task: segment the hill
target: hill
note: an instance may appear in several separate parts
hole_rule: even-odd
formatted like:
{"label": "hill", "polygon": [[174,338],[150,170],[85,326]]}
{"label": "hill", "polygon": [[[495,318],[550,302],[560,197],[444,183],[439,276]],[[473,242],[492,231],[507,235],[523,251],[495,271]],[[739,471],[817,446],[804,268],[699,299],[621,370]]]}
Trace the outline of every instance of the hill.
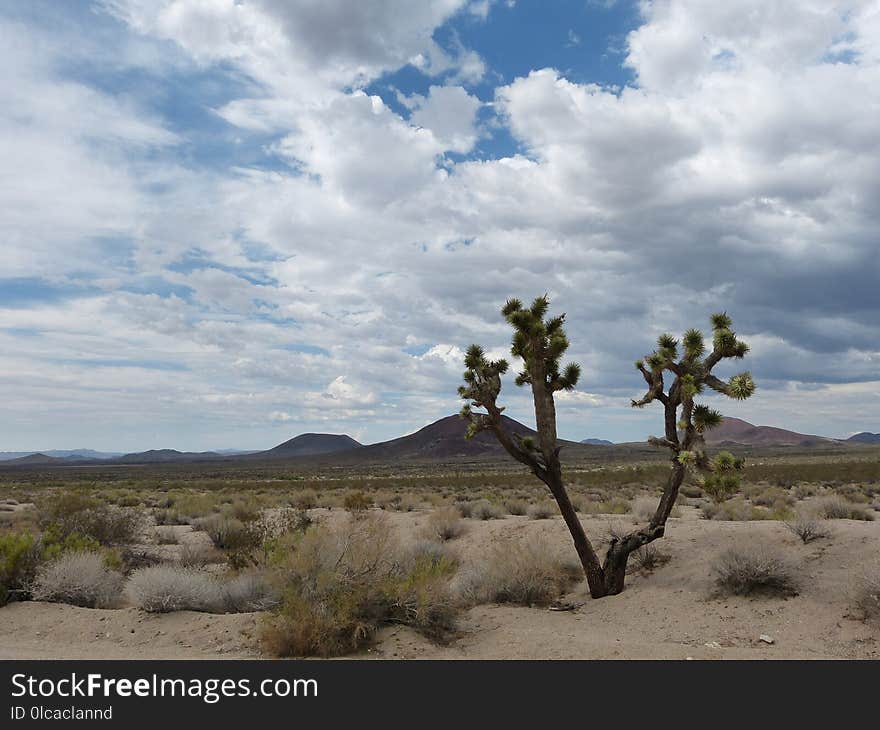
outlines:
{"label": "hill", "polygon": [[[357,451],[341,455],[348,461],[368,462],[399,461],[448,461],[460,458],[469,459],[509,457],[491,432],[483,432],[469,440],[465,438],[467,423],[456,414],[438,420],[411,434],[384,442],[365,446]],[[537,434],[534,430],[511,418],[502,415],[504,424],[511,434],[536,438]],[[589,448],[573,442],[560,441],[560,445],[580,449]]]}
{"label": "hill", "polygon": [[721,425],[707,432],[706,440],[709,445],[723,445],[728,443],[760,447],[781,446],[807,446],[832,445],[836,442],[832,439],[800,433],[770,426],[756,426],[746,421],[731,417],[724,417]]}
{"label": "hill", "polygon": [[596,438],[588,438],[580,441],[579,443],[582,444],[598,446],[609,446],[614,445],[613,442],[607,440]]}
{"label": "hill", "polygon": [[122,463],[134,463],[138,464],[149,463],[164,463],[182,461],[196,461],[201,460],[220,459],[224,457],[215,452],[182,452],[172,449],[159,449],[127,454],[112,461]]}
{"label": "hill", "polygon": [[861,444],[880,444],[880,433],[860,432],[846,439],[846,442]]}
{"label": "hill", "polygon": [[21,457],[5,460],[4,463],[11,466],[20,465],[40,465],[61,464],[65,462],[65,459],[49,456],[40,452]]}
{"label": "hill", "polygon": [[251,455],[253,456],[275,458],[285,458],[328,454],[363,448],[363,445],[348,435],[338,434],[306,433],[297,436],[271,449]]}

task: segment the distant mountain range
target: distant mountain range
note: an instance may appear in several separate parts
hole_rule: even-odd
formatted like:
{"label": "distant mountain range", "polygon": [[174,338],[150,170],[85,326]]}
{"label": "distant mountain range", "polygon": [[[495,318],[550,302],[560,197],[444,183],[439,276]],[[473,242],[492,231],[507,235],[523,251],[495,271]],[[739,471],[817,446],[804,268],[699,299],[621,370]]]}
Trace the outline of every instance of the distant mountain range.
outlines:
{"label": "distant mountain range", "polygon": [[[465,439],[466,423],[456,414],[441,419],[405,436],[376,444],[364,445],[347,435],[312,433],[301,434],[268,450],[252,452],[233,450],[197,452],[183,452],[172,449],[161,449],[123,455],[84,449],[64,451],[56,450],[35,453],[21,452],[0,452],[0,462],[10,466],[96,464],[152,464],[218,461],[258,461],[305,458],[320,459],[328,457],[341,464],[470,459],[505,456],[503,449],[491,432],[484,432],[469,440]],[[725,417],[720,426],[707,432],[707,443],[712,446],[736,446],[769,447],[861,446],[867,444],[880,444],[880,434],[865,432],[840,440],[805,434],[769,426],[757,426],[737,418]],[[564,455],[590,459],[603,458],[612,453],[634,453],[645,448],[644,443],[616,444],[603,439],[589,438],[578,443],[560,440],[559,444],[565,447]],[[509,432],[524,437],[537,437],[535,431],[521,423],[505,416],[504,422]]]}
{"label": "distant mountain range", "polygon": [[83,448],[84,449],[62,450],[49,450],[37,452],[22,451],[16,452],[0,452],[0,461],[22,458],[37,454],[47,457],[62,459],[110,459],[122,456],[120,452],[104,452]]}

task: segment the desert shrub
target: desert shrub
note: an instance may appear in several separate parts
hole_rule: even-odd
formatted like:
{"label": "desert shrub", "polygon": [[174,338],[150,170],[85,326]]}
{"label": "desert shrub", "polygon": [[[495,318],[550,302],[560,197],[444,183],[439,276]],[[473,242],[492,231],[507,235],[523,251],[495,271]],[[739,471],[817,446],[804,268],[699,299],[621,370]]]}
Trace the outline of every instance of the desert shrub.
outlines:
{"label": "desert shrub", "polygon": [[104,504],[88,496],[73,492],[59,494],[47,501],[40,513],[40,522],[45,532],[52,534],[55,540],[62,541],[73,533],[92,538],[102,545],[124,545],[136,542],[143,527],[142,516],[137,510]]}
{"label": "desert shrub", "polygon": [[291,505],[300,510],[305,510],[314,509],[318,504],[318,499],[315,491],[311,489],[304,489],[296,494],[291,500]]}
{"label": "desert shrub", "polygon": [[403,495],[392,503],[392,509],[403,512],[411,512],[419,509],[423,506],[423,502],[417,496],[410,494]]}
{"label": "desert shrub", "polygon": [[5,534],[0,534],[0,607],[13,600],[23,600],[29,597],[29,587],[35,575],[41,560],[41,546],[39,541],[29,533],[10,532]]}
{"label": "desert shrub", "polygon": [[821,538],[827,537],[829,533],[823,519],[819,515],[801,510],[796,512],[794,516],[785,521],[786,528],[797,537],[805,544]]}
{"label": "desert shrub", "polygon": [[880,563],[876,563],[858,578],[853,595],[854,602],[864,614],[866,620],[880,623]]}
{"label": "desert shrub", "polygon": [[134,572],[128,580],[127,591],[134,605],[145,611],[153,613],[161,613],[185,610],[216,612],[223,609],[224,601],[219,582],[212,575],[189,568],[166,565],[159,565],[140,569]]}
{"label": "desert shrub", "polygon": [[419,539],[406,543],[401,549],[400,556],[403,563],[409,565],[413,565],[417,563],[424,563],[435,566],[443,564],[450,567],[457,567],[458,563],[457,557],[447,544],[436,539],[429,538],[425,539]]}
{"label": "desert shrub", "polygon": [[645,496],[635,498],[632,502],[631,509],[634,519],[640,522],[648,522],[654,515],[658,506],[659,499],[654,497]]}
{"label": "desert shrub", "polygon": [[181,516],[184,520],[189,521],[212,514],[217,506],[217,498],[212,495],[192,493],[188,493],[177,496],[174,500],[173,507],[175,512]]}
{"label": "desert shrub", "polygon": [[223,608],[228,613],[239,613],[265,611],[273,608],[279,604],[280,597],[275,587],[269,582],[264,574],[253,571],[241,572],[221,585],[221,592]]}
{"label": "desert shrub", "polygon": [[346,510],[353,512],[361,512],[371,507],[373,503],[372,498],[368,495],[361,491],[354,491],[346,494],[343,500],[343,505]]}
{"label": "desert shrub", "polygon": [[794,487],[794,495],[798,501],[817,495],[819,491],[819,487],[814,484],[807,483],[805,484],[799,484]]}
{"label": "desert shrub", "polygon": [[[181,547],[177,560],[178,564],[184,567],[195,568],[200,568],[213,563],[220,563],[225,562],[225,556],[214,548],[200,543],[184,543]],[[148,563],[148,565],[155,565],[159,561]]]}
{"label": "desert shrub", "polygon": [[757,519],[761,519],[761,512],[741,498],[735,498],[725,502],[719,503],[712,502],[701,505],[701,509],[702,515],[705,519],[723,521],[748,521]]}
{"label": "desert shrub", "polygon": [[88,608],[110,608],[118,601],[124,580],[122,574],[107,567],[104,556],[94,552],[70,552],[62,555],[39,569],[34,580],[31,593],[34,600],[68,604]]}
{"label": "desert shrub", "polygon": [[701,486],[694,484],[683,484],[680,488],[680,493],[686,497],[692,499],[702,497],[703,493]]}
{"label": "desert shrub", "polygon": [[101,543],[92,537],[73,532],[64,535],[58,531],[54,523],[43,532],[40,538],[41,550],[41,556],[43,560],[52,560],[67,552],[100,552],[102,548]]}
{"label": "desert shrub", "polygon": [[162,558],[153,550],[133,547],[126,547],[121,549],[119,554],[122,570],[126,573],[130,573],[139,569],[156,565],[162,562]]}
{"label": "desert shrub", "polygon": [[625,514],[630,512],[631,508],[629,501],[619,497],[615,497],[608,500],[597,501],[591,500],[585,500],[581,506],[581,511],[587,514]]}
{"label": "desert shrub", "polygon": [[161,545],[175,545],[179,543],[179,536],[176,530],[171,527],[157,527],[155,531],[156,535],[157,543]]}
{"label": "desert shrub", "polygon": [[558,509],[554,502],[543,501],[531,506],[528,510],[528,515],[530,519],[536,520],[547,519],[551,518],[558,513]]}
{"label": "desert shrub", "polygon": [[508,499],[503,502],[504,509],[511,515],[522,516],[527,514],[529,506],[525,500],[519,499]]}
{"label": "desert shrub", "polygon": [[221,514],[244,523],[256,521],[260,517],[261,511],[258,503],[253,500],[246,500],[238,499],[227,505],[224,505],[221,510]]}
{"label": "desert shrub", "polygon": [[669,562],[672,556],[662,551],[654,543],[649,543],[639,548],[630,554],[630,564],[633,570],[644,572],[650,572]]}
{"label": "desert shrub", "polygon": [[260,635],[266,652],[279,656],[337,655],[353,651],[362,646],[379,626],[392,622],[406,624],[429,636],[441,637],[452,628],[457,610],[449,590],[449,579],[455,568],[448,560],[425,557],[424,551],[403,552],[386,522],[377,515],[359,519],[351,518],[333,528],[320,526],[308,530],[279,551],[274,567],[275,579],[282,591],[282,603],[265,621]]}
{"label": "desert shrub", "polygon": [[752,503],[759,506],[772,507],[775,509],[793,505],[796,500],[794,496],[787,491],[777,487],[772,487],[755,493],[751,498]]}
{"label": "desert shrub", "polygon": [[468,503],[470,514],[468,516],[474,519],[483,520],[499,519],[504,517],[504,511],[500,506],[485,499],[481,499]]}
{"label": "desert shrub", "polygon": [[864,488],[856,484],[845,484],[834,487],[834,492],[850,502],[861,504],[867,504],[871,502],[870,498],[865,492]]}
{"label": "desert shrub", "polygon": [[732,546],[716,557],[712,564],[716,585],[723,594],[747,595],[756,594],[793,595],[797,593],[797,584],[794,567],[777,547],[761,541]]}
{"label": "desert shrub", "polygon": [[455,538],[463,534],[465,528],[458,510],[450,507],[445,507],[436,510],[429,515],[428,519],[423,531],[425,537],[443,541],[447,541]]}
{"label": "desert shrub", "polygon": [[242,567],[253,560],[253,554],[262,544],[264,536],[258,526],[253,523],[245,523],[232,517],[216,514],[208,517],[200,518],[193,523],[194,529],[203,531],[207,533],[215,547],[225,551],[233,567]]}
{"label": "desert shrub", "polygon": [[169,508],[157,508],[152,512],[157,525],[162,526],[179,525],[188,524],[189,520],[180,514],[177,510]]}
{"label": "desert shrub", "polygon": [[847,519],[873,521],[874,515],[863,505],[850,502],[838,496],[830,496],[820,500],[818,504],[818,508],[821,514],[827,519]]}
{"label": "desert shrub", "polygon": [[463,600],[472,605],[491,602],[525,605],[548,605],[556,600],[584,576],[579,565],[561,557],[539,535],[523,540],[508,540],[495,544],[484,561],[458,576],[456,587]]}

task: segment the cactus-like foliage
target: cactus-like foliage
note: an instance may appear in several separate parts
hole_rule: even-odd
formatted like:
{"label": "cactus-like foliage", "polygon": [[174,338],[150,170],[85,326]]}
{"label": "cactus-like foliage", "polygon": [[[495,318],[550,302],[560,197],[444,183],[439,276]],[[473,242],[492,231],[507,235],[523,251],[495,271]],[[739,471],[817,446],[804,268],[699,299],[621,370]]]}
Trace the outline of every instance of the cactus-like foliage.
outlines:
{"label": "cactus-like foliage", "polygon": [[[535,299],[529,307],[525,307],[519,299],[509,299],[500,312],[514,329],[510,353],[524,363],[514,382],[519,386],[530,385],[540,405],[536,414],[540,443],[536,444],[530,439],[509,436],[502,431],[503,425],[500,416],[504,409],[496,404],[501,388],[501,377],[509,367],[506,360],[490,361],[480,345],[470,345],[465,358],[464,386],[459,387],[459,396],[468,402],[460,414],[469,421],[466,437],[471,437],[483,430],[491,430],[498,434],[502,444],[514,457],[531,468],[543,480],[545,471],[555,469],[553,453],[557,452],[554,393],[575,388],[581,374],[580,366],[576,363],[561,364],[561,360],[570,345],[564,328],[565,314],[548,318],[549,300],[545,295]],[[475,413],[472,408],[485,408],[487,413]]]}
{"label": "cactus-like foliage", "polygon": [[[707,353],[703,333],[695,329],[688,330],[682,337],[683,356],[679,358],[676,340],[667,334],[659,336],[656,350],[635,365],[649,386],[644,398],[632,401],[632,406],[641,408],[655,401],[661,402],[665,412],[665,432],[663,438],[653,437],[648,442],[672,450],[673,472],[654,520],[662,520],[671,508],[687,469],[693,467],[704,475],[702,486],[716,500],[723,500],[738,489],[738,472],[743,463],[728,452],[722,452],[712,461],[706,456],[704,433],[722,422],[721,414],[705,405],[696,403],[694,399],[708,388],[737,400],[747,399],[755,392],[756,386],[750,373],[746,371],[723,381],[712,374],[713,368],[724,359],[742,359],[749,351],[748,345],[736,336],[731,318],[726,312],[711,315],[713,349]],[[664,378],[668,375],[673,383],[665,390]]]}

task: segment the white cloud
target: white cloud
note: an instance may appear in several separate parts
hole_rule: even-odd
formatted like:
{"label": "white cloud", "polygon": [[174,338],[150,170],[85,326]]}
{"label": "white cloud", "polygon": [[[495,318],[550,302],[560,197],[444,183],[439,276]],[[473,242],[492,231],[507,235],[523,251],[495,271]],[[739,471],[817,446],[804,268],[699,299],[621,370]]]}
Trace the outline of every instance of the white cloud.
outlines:
{"label": "white cloud", "polygon": [[[798,406],[796,428],[845,433],[875,405],[877,353],[876,241],[880,128],[868,111],[880,104],[880,24],[875,3],[739,3],[733,16],[727,5],[667,0],[644,5],[644,25],[629,36],[628,57],[640,85],[617,90],[573,81],[555,69],[538,69],[497,89],[493,104],[525,151],[512,157],[451,163],[443,153],[474,150],[479,101],[451,79],[457,74],[483,74],[478,55],[467,72],[467,49],[440,52],[427,31],[466,6],[464,2],[363,4],[332,34],[348,3],[176,2],[113,3],[147,44],[173,41],[194,64],[246,80],[239,97],[217,109],[246,139],[250,129],[278,136],[272,150],[295,169],[186,169],[173,159],[186,140],[131,100],[74,82],[57,72],[65,51],[18,27],[2,31],[13,64],[0,73],[17,102],[0,110],[0,216],[5,274],[87,283],[94,288],[60,302],[3,307],[0,368],[14,438],[61,437],[90,403],[91,433],[118,438],[102,421],[136,417],[140,436],[154,428],[180,434],[182,447],[262,446],[286,416],[303,428],[360,431],[375,440],[456,411],[462,351],[473,340],[506,357],[510,333],[497,312],[505,298],[549,292],[557,308],[568,311],[573,358],[584,364],[583,390],[561,397],[560,417],[569,434],[632,438],[656,429],[655,414],[629,414],[626,403],[641,388],[631,364],[660,332],[704,324],[709,310],[727,307],[755,349],[751,359],[762,389],[754,401],[732,406],[736,414],[772,422],[774,409],[794,403],[806,383],[822,385],[811,397],[824,416]],[[411,120],[354,86],[421,55],[423,68],[443,75],[424,97],[410,97]],[[506,385],[510,414],[528,421],[528,394]],[[404,349],[423,342],[433,346],[415,358]],[[587,421],[602,418],[617,432],[603,433]],[[205,263],[181,267],[184,255]]]}

